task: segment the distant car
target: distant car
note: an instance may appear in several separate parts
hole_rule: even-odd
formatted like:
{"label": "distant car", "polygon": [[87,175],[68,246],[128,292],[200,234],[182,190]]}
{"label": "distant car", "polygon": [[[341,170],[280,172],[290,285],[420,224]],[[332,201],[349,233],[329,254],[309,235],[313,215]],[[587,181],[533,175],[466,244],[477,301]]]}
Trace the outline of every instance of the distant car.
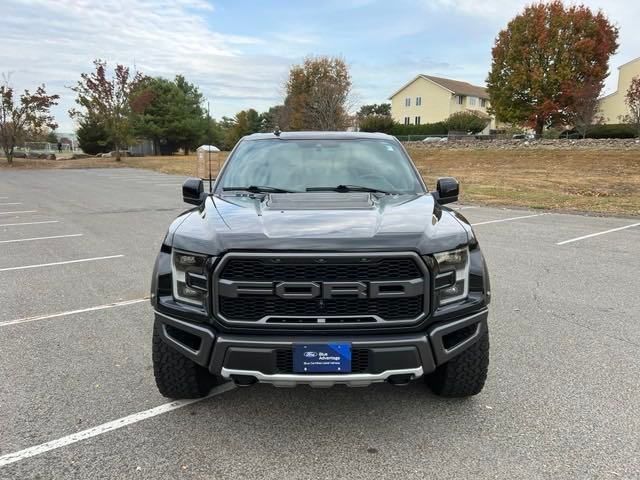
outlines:
{"label": "distant car", "polygon": [[13,158],[27,158],[27,154],[26,152],[18,151],[14,151],[13,156]]}
{"label": "distant car", "polygon": [[429,143],[440,142],[444,140],[445,141],[446,141],[446,137],[441,137],[429,136],[423,139],[424,144],[425,143]]}
{"label": "distant car", "polygon": [[522,133],[520,134],[514,134],[512,137],[512,139],[531,140],[534,140],[535,138],[535,134],[527,133]]}

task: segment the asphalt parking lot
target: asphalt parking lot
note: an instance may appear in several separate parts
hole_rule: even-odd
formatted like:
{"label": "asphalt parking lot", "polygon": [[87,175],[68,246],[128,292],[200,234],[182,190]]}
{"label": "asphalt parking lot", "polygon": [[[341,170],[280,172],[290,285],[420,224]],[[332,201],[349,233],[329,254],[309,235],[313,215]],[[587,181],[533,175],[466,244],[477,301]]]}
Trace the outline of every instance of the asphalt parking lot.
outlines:
{"label": "asphalt parking lot", "polygon": [[265,384],[244,389],[222,386],[203,401],[169,403],[155,388],[151,363],[152,310],[147,299],[153,262],[168,223],[186,207],[179,196],[182,178],[142,170],[98,169],[90,170],[2,171],[0,180],[0,478],[445,478],[640,478],[640,224],[637,218],[594,217],[479,207],[461,207],[461,212],[474,223],[491,271],[493,294],[490,328],[492,345],[490,375],[483,394],[468,400],[445,400],[431,395],[420,381],[402,389],[382,384],[365,389],[276,389]]}

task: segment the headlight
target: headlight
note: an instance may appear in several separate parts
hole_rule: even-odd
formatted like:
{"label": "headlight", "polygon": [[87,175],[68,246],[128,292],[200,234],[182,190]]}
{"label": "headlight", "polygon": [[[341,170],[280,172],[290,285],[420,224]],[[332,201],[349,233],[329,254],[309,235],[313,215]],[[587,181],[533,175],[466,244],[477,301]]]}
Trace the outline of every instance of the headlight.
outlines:
{"label": "headlight", "polygon": [[205,295],[207,291],[207,277],[205,271],[205,265],[207,257],[201,255],[173,250],[172,261],[173,297],[178,301],[194,305],[202,306]]}
{"label": "headlight", "polygon": [[445,305],[468,297],[469,273],[469,264],[470,260],[468,246],[464,248],[433,254],[438,266],[438,271],[435,281],[435,287],[440,305]]}

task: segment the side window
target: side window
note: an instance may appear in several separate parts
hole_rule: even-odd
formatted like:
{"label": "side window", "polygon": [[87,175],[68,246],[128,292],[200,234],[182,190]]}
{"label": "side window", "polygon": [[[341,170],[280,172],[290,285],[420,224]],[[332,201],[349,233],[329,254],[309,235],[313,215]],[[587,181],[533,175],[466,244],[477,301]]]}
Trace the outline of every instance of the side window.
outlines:
{"label": "side window", "polygon": [[487,99],[481,99],[481,106],[482,108],[486,108],[487,105],[485,104],[487,103],[486,100]]}
{"label": "side window", "polygon": [[421,106],[421,97],[416,97],[415,105],[417,106]]}
{"label": "side window", "polygon": [[421,123],[421,118],[420,116],[416,116],[415,119],[415,125],[420,125]]}
{"label": "side window", "polygon": [[404,125],[410,125],[410,117],[404,117]]}
{"label": "side window", "polygon": [[469,97],[469,105],[472,106],[476,106],[477,101],[476,97]]}
{"label": "side window", "polygon": [[463,105],[464,101],[464,97],[462,95],[458,95],[460,96],[457,96],[457,102],[459,105]]}
{"label": "side window", "polygon": [[411,105],[411,99],[412,98],[409,97],[405,98],[405,105],[406,107],[410,107]]}

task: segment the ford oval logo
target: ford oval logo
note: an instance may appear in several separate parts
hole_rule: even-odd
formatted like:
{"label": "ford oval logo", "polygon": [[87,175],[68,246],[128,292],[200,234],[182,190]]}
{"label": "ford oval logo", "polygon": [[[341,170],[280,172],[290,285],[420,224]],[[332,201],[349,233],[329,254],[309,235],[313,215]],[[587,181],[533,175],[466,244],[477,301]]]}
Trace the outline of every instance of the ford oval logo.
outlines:
{"label": "ford oval logo", "polygon": [[308,352],[304,352],[304,356],[308,358],[314,358],[318,356],[318,353],[313,351],[306,351]]}

